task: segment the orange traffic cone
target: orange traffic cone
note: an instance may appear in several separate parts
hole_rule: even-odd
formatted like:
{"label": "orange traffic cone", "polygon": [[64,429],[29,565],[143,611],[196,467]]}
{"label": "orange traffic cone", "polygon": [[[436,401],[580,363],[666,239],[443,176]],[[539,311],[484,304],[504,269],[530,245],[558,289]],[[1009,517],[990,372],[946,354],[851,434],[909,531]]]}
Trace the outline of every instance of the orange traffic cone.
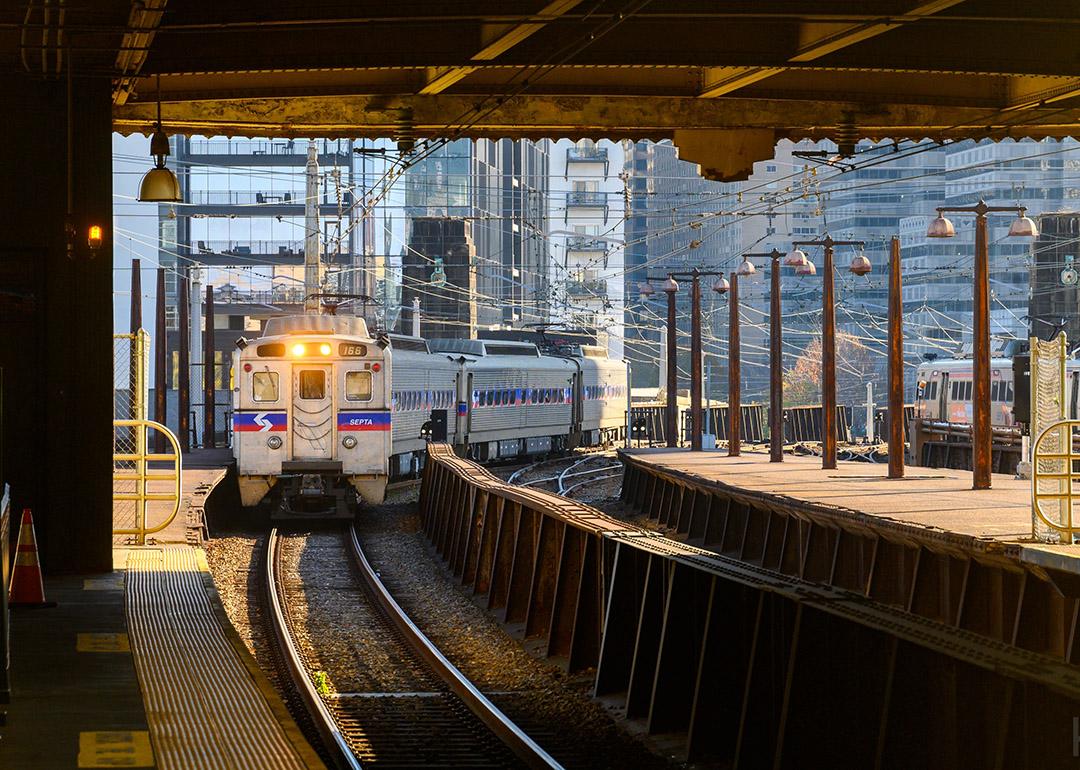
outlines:
{"label": "orange traffic cone", "polygon": [[11,577],[9,593],[9,606],[38,607],[55,605],[45,601],[42,572],[39,561],[36,538],[31,510],[24,507],[19,532],[14,569]]}

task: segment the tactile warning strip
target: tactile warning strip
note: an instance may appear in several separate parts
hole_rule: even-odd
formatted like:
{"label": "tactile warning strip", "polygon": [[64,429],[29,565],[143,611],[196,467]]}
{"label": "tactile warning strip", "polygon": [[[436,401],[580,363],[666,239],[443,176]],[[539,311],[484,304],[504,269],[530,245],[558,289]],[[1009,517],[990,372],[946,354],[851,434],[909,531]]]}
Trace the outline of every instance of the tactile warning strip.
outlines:
{"label": "tactile warning strip", "polygon": [[127,563],[126,596],[130,643],[142,691],[158,768],[181,770],[252,767],[301,770],[305,767],[217,621],[201,578],[195,550],[185,545],[130,551]]}

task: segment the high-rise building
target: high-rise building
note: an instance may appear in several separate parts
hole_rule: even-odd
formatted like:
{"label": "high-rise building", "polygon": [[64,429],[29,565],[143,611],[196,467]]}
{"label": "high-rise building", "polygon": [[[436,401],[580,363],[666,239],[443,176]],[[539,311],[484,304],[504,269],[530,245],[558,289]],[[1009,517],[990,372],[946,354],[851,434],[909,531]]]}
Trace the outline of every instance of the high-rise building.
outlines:
{"label": "high-rise building", "polygon": [[567,327],[584,330],[602,340],[607,337],[611,356],[622,357],[622,314],[623,220],[624,214],[623,151],[621,143],[583,139],[578,141],[561,140],[554,145],[551,164],[552,185],[563,189],[550,195],[551,213],[550,247],[552,256],[551,299],[551,320]]}
{"label": "high-rise building", "polygon": [[1080,251],[1080,212],[1074,211],[1067,213],[1046,213],[1038,218],[1039,236],[1035,244],[1031,276],[1029,312],[1030,334],[1044,340],[1052,339],[1060,329],[1065,332],[1070,349],[1075,349],[1080,343],[1080,260],[1076,259]]}
{"label": "high-rise building", "polygon": [[[447,142],[414,163],[401,175],[405,193],[406,228],[415,220],[441,217],[469,221],[474,252],[477,323],[484,328],[520,325],[545,321],[549,312],[549,262],[546,236],[548,228],[549,141],[461,140]],[[413,286],[423,305],[426,296],[437,302],[439,289],[431,286]]]}
{"label": "high-rise building", "polygon": [[[624,307],[626,356],[631,362],[632,387],[658,387],[664,384],[662,352],[666,312],[666,296],[658,289],[652,297],[643,297],[639,285],[650,275],[660,277],[669,272],[686,272],[695,267],[708,270],[734,270],[740,243],[740,221],[727,213],[735,203],[738,186],[702,179],[695,164],[679,160],[677,149],[669,141],[626,143],[624,167],[628,198],[625,227]],[[727,303],[710,290],[712,278],[703,282],[703,348],[710,377],[710,390],[718,393],[725,369],[726,349],[721,342],[721,329],[726,327]],[[690,287],[684,284],[677,294],[677,323],[680,334],[679,366],[680,388],[687,387],[689,367]]]}

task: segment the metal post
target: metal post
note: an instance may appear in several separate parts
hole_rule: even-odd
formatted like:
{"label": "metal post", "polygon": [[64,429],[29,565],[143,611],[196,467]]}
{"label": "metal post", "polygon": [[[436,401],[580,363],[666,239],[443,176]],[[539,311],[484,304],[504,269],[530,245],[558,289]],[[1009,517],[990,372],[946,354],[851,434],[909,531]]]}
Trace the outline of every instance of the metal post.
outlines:
{"label": "metal post", "polygon": [[903,478],[904,471],[904,393],[902,310],[902,291],[900,237],[894,236],[891,241],[888,306],[888,379],[889,383],[888,404],[889,427],[888,440],[888,478]]}
{"label": "metal post", "polygon": [[178,277],[179,344],[178,349],[178,430],[181,449],[185,452],[190,450],[189,414],[190,410],[190,339],[190,309],[189,288],[187,270],[183,269]]}
{"label": "metal post", "polygon": [[874,440],[874,430],[873,421],[874,415],[873,392],[873,383],[871,381],[866,383],[866,400],[865,409],[866,431],[866,440],[867,444],[873,444]]}
{"label": "metal post", "polygon": [[770,462],[782,462],[784,441],[783,420],[782,339],[782,322],[780,274],[781,264],[781,253],[775,249],[771,252],[770,295],[770,408],[769,415],[770,437]]}
{"label": "metal post", "polygon": [[991,440],[990,393],[989,281],[987,227],[987,219],[985,211],[979,211],[976,216],[975,239],[973,345],[973,414],[972,437],[973,489],[989,489],[991,485]]}
{"label": "metal post", "polygon": [[700,283],[698,271],[694,269],[691,287],[691,349],[690,353],[691,381],[690,393],[691,397],[691,451],[702,451],[702,435],[703,431],[702,414],[702,356],[701,333],[701,302]]}
{"label": "metal post", "polygon": [[705,407],[704,426],[705,430],[708,434],[713,436],[713,443],[712,448],[715,449],[715,427],[711,410],[711,362],[705,357],[704,364],[705,373],[704,378]]}
{"label": "metal post", "polygon": [[667,390],[665,420],[666,443],[668,447],[678,447],[677,365],[677,336],[676,291],[667,291]]}
{"label": "metal post", "polygon": [[141,267],[141,260],[135,257],[131,262],[130,291],[130,331],[133,335],[141,328],[142,324]]}
{"label": "metal post", "polygon": [[629,449],[631,445],[631,406],[632,402],[631,393],[631,362],[628,358],[624,358],[623,362],[626,366],[626,381],[625,385],[626,389],[625,395],[626,401],[626,412],[625,427],[624,446]]}
{"label": "metal post", "polygon": [[729,281],[729,377],[728,416],[729,420],[728,431],[728,457],[740,456],[741,451],[741,399],[740,342],[738,286],[738,273],[732,270]]}
{"label": "metal post", "polygon": [[822,351],[822,469],[837,469],[836,402],[837,401],[835,358],[836,353],[835,326],[834,291],[833,240],[826,238],[824,244],[823,277],[823,307],[822,322],[823,326]]}
{"label": "metal post", "polygon": [[421,338],[421,312],[420,299],[418,296],[413,298],[412,305],[412,315],[411,319],[412,329],[412,336],[415,338]]}
{"label": "metal post", "polygon": [[215,381],[216,377],[215,346],[214,303],[213,286],[207,285],[206,290],[203,351],[204,365],[203,370],[204,392],[204,439],[203,443],[205,447],[212,448],[216,446],[215,433],[216,429],[215,418],[216,404]]}
{"label": "metal post", "polygon": [[[155,330],[155,401],[154,420],[163,425],[167,425],[167,396],[169,379],[166,316],[166,276],[164,267],[158,267],[157,272],[157,286]],[[155,431],[155,451],[163,454],[166,450],[166,437],[159,431]]]}

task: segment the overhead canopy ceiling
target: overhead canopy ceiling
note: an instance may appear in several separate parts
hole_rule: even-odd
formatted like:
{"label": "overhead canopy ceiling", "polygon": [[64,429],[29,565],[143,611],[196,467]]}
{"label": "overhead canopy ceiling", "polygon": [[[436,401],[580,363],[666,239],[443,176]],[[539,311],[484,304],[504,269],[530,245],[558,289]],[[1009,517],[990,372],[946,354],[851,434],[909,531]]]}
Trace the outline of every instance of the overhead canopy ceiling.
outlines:
{"label": "overhead canopy ceiling", "polygon": [[[1013,0],[817,0],[722,2],[699,0],[467,0],[412,2],[244,0],[97,0],[92,10],[67,10],[65,40],[90,71],[114,77],[115,127],[124,132],[151,130],[158,76],[166,131],[217,135],[360,137],[401,136],[670,138],[719,178],[741,174],[749,161],[769,156],[777,137],[826,137],[849,143],[853,138],[1037,137],[1076,135],[1080,107],[1080,4],[1073,0],[1018,3]],[[53,53],[39,50],[41,38],[58,30],[60,0],[34,0],[16,11],[0,11],[0,66],[36,68]]]}

